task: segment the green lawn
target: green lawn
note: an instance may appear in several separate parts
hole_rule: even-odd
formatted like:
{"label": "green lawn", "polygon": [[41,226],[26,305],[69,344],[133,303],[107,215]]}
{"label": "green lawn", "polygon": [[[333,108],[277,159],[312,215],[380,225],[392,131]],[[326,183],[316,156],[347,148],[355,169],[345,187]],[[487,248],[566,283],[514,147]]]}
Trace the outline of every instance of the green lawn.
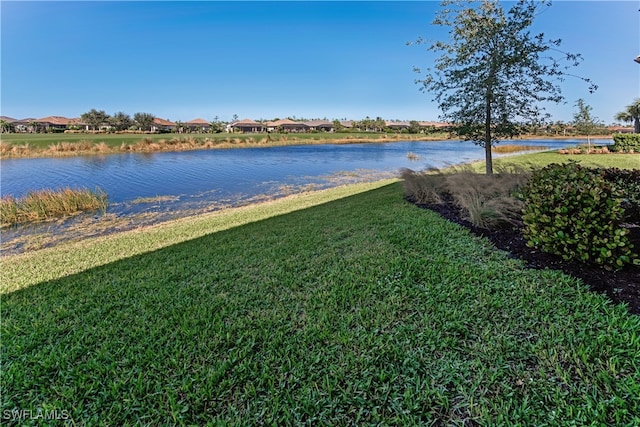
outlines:
{"label": "green lawn", "polygon": [[[327,191],[132,232],[2,259],[2,416],[12,409],[66,411],[77,425],[472,425],[640,425],[640,318],[588,291],[581,283],[558,272],[532,270],[458,226],[405,202],[397,182],[378,187],[372,184]],[[51,275],[47,265],[67,265]]]}
{"label": "green lawn", "polygon": [[[582,166],[593,167],[601,167],[608,168],[612,167],[624,169],[640,169],[640,154],[619,154],[615,153],[605,154],[583,154],[579,155],[559,154],[555,151],[542,152],[523,154],[492,159],[494,163],[494,168],[499,168],[500,166],[513,165],[520,167],[528,168],[532,167],[539,168],[543,167],[551,163],[566,163],[570,161],[578,161]],[[481,162],[476,162],[472,164],[473,169],[484,174],[484,161]]]}
{"label": "green lawn", "polygon": [[[73,143],[77,142],[86,141],[92,143],[98,143],[103,142],[111,146],[118,146],[123,143],[128,144],[133,144],[145,138],[149,138],[155,141],[172,138],[175,135],[167,134],[93,134],[72,133],[26,134],[17,133],[13,134],[3,134],[1,138],[3,143],[12,144],[28,144],[34,147],[43,148],[63,142],[69,142]],[[209,135],[197,135],[203,138]]]}

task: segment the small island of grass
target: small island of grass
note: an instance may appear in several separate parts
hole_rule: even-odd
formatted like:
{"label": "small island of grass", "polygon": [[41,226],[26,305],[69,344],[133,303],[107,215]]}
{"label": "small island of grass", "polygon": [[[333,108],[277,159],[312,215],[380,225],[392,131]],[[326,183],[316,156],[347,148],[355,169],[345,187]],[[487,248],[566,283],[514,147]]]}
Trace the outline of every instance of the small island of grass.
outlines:
{"label": "small island of grass", "polygon": [[76,215],[83,212],[106,210],[108,202],[108,197],[103,191],[99,190],[64,188],[56,190],[48,189],[30,191],[24,197],[3,196],[0,200],[0,223],[2,227]]}

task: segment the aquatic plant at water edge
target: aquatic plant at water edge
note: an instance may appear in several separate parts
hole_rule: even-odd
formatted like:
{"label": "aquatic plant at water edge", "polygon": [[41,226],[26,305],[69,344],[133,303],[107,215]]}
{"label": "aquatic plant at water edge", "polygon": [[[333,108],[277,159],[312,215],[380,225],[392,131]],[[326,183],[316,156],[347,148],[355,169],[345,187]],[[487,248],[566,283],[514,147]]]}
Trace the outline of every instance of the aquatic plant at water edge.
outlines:
{"label": "aquatic plant at water edge", "polygon": [[108,195],[100,189],[95,190],[64,188],[56,190],[48,189],[28,192],[25,196],[18,198],[11,196],[3,196],[0,200],[0,225],[6,226],[69,216],[83,212],[100,210],[105,211],[108,204]]}

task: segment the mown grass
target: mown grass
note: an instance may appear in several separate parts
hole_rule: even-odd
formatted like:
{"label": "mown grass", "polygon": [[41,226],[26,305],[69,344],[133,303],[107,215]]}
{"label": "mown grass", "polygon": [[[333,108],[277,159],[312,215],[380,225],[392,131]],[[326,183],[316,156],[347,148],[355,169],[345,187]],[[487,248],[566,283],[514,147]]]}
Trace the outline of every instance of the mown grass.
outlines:
{"label": "mown grass", "polygon": [[[326,203],[310,207],[291,198],[287,209],[276,208],[281,201],[266,205],[276,217],[245,210],[245,221],[231,220],[223,227],[179,223],[128,235],[120,240],[102,239],[77,245],[2,260],[16,271],[2,286],[2,408],[66,410],[77,425],[420,425],[637,425],[640,421],[640,319],[560,272],[531,270],[466,230],[405,202],[398,184],[353,194],[323,192]],[[80,268],[74,273],[19,284],[19,270],[28,275],[32,265],[65,258],[72,264],[84,257],[110,261]]]}
{"label": "mown grass", "polygon": [[[521,168],[540,168],[552,163],[567,163],[572,160],[579,162],[582,166],[593,167],[615,167],[625,169],[640,169],[640,154],[620,154],[616,153],[602,154],[560,154],[555,151],[546,151],[546,152],[522,154],[516,156],[512,156],[499,158],[493,160],[495,165],[510,165]],[[484,171],[484,162],[476,162],[473,166],[475,170]]]}
{"label": "mown grass", "polygon": [[0,295],[46,281],[57,279],[95,267],[129,257],[142,254],[210,234],[306,208],[380,187],[396,180],[383,180],[375,182],[344,185],[329,189],[292,195],[281,199],[174,220],[124,233],[117,233],[57,246],[13,256],[0,257],[0,265],[3,279],[0,283]]}
{"label": "mown grass", "polygon": [[48,189],[30,191],[25,196],[18,198],[11,196],[4,196],[0,198],[0,223],[2,227],[70,216],[89,211],[105,210],[108,203],[107,195],[99,189],[95,191],[83,188],[78,189],[70,188],[64,188],[56,190]]}

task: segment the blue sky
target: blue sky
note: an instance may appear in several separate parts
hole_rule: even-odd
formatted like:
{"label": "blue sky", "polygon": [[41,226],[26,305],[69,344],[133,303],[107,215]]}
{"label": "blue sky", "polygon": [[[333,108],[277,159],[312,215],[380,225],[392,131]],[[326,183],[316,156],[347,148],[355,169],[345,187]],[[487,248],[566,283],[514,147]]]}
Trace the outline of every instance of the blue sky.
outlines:
{"label": "blue sky", "polygon": [[[234,115],[256,119],[272,119],[277,117],[359,119],[365,116],[407,120],[436,120],[439,112],[430,95],[420,92],[412,66],[427,68],[434,57],[422,46],[405,45],[416,38],[445,39],[442,28],[430,25],[440,2],[428,1],[395,2],[371,1],[343,2],[224,2],[210,1],[188,2],[59,2],[5,1],[0,2],[1,22],[1,76],[0,114],[16,118],[55,116],[77,117],[94,107],[112,114],[120,110],[127,113],[148,112],[165,119],[186,121],[195,118],[230,120]],[[567,104],[547,106],[554,120],[571,121],[577,98],[583,98],[600,120],[611,124],[614,115],[640,95],[640,65],[632,61],[640,52],[640,1],[557,1],[538,17],[534,29],[550,37],[563,39],[562,50],[583,54],[584,62],[573,71],[594,80],[600,88],[592,95],[578,79],[568,79],[562,86]]]}

